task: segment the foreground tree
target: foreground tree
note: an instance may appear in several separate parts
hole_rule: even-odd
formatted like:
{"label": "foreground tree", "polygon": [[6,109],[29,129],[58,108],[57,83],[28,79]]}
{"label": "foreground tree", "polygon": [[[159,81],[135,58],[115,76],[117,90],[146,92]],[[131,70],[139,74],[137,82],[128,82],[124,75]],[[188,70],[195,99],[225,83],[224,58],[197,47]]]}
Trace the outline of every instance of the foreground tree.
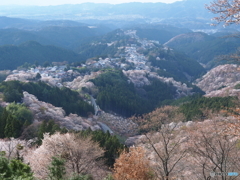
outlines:
{"label": "foreground tree", "polygon": [[123,151],[118,159],[117,159],[115,164],[114,165],[114,174],[113,176],[115,180],[148,180],[153,179],[153,176],[151,175],[151,171],[149,167],[149,162],[146,158],[144,149],[141,147],[131,147],[129,150],[129,152]]}
{"label": "foreground tree", "polygon": [[12,159],[20,159],[25,155],[26,155],[30,148],[29,148],[31,145],[31,141],[27,141],[18,139],[10,138],[12,139],[0,139],[0,152],[4,152],[5,156],[9,162]]}
{"label": "foreground tree", "polygon": [[65,166],[65,161],[63,159],[55,157],[52,157],[52,161],[50,166],[48,167],[49,169],[49,178],[52,180],[63,180],[64,176],[66,173],[65,167],[64,164]]}
{"label": "foreground tree", "polygon": [[2,110],[2,114],[0,111],[0,138],[12,138],[10,137],[18,138],[26,127],[32,123],[33,117],[32,113],[26,106],[14,103],[12,103]]}
{"label": "foreground tree", "polygon": [[63,159],[65,162],[66,174],[70,176],[74,174],[92,174],[100,178],[101,178],[107,174],[102,174],[104,167],[103,163],[99,159],[103,158],[104,151],[99,147],[98,143],[92,141],[91,138],[85,137],[75,136],[77,135],[69,133],[63,134],[57,133],[50,136],[49,134],[45,134],[41,146],[35,150],[32,154],[29,154],[26,158],[35,173],[36,177],[41,178],[47,178],[49,170],[47,169],[52,161],[52,156],[57,157]]}
{"label": "foreground tree", "polygon": [[177,107],[169,106],[164,106],[166,107],[159,108],[152,112],[144,115],[141,117],[134,118],[135,122],[139,124],[140,132],[143,133],[143,137],[140,142],[145,146],[146,149],[150,150],[150,155],[148,156],[151,160],[151,166],[153,170],[155,175],[158,179],[165,180],[169,180],[178,176],[179,172],[182,172],[184,168],[182,161],[187,155],[187,150],[184,146],[185,141],[178,137],[178,133],[177,126],[178,122],[184,120],[183,114],[179,112]]}
{"label": "foreground tree", "polygon": [[22,161],[14,159],[9,161],[8,159],[1,154],[0,157],[0,179],[3,180],[11,180],[16,179],[16,180],[20,179],[25,180],[33,180],[33,174],[31,171],[30,167],[26,164],[25,165]]}
{"label": "foreground tree", "polygon": [[[216,21],[216,23],[215,24],[211,24],[214,25],[221,23],[224,23],[225,27],[226,26],[233,24],[239,24],[240,22],[240,1],[238,0],[214,0],[210,5],[206,5],[206,8],[211,12],[218,15],[212,19]],[[234,54],[219,56],[218,58],[220,61],[225,60],[226,60],[229,62],[235,62],[235,63],[240,61],[240,59],[239,54],[240,56],[239,47]],[[239,33],[237,33],[235,34],[229,36],[232,37],[240,38]]]}
{"label": "foreground tree", "polygon": [[176,125],[172,124],[170,125],[166,125],[160,129],[157,133],[151,133],[145,134],[145,140],[142,142],[148,146],[146,147],[152,151],[152,156],[150,156],[151,159],[153,163],[152,164],[153,169],[155,173],[155,176],[162,180],[170,180],[176,178],[184,169],[185,168],[183,159],[184,160],[186,158],[187,154],[187,149],[185,146],[186,141],[179,137],[177,137],[178,133],[176,129]]}
{"label": "foreground tree", "polygon": [[235,24],[239,24],[240,22],[240,1],[238,0],[214,0],[210,5],[206,5],[206,8],[210,11],[215,14],[218,14],[218,16],[213,18],[217,23],[221,23],[222,22],[226,25]]}
{"label": "foreground tree", "polygon": [[225,133],[226,123],[223,121],[210,120],[212,121],[206,122],[203,124],[197,125],[193,128],[190,129],[189,151],[192,157],[188,159],[194,166],[192,170],[197,179],[202,179],[207,180],[211,177],[210,172],[218,173],[222,173],[224,175],[215,177],[215,179],[228,180],[238,179],[240,177],[234,177],[227,176],[223,173],[230,172],[239,172],[240,168],[239,159],[239,140],[238,136],[232,135],[228,135]]}

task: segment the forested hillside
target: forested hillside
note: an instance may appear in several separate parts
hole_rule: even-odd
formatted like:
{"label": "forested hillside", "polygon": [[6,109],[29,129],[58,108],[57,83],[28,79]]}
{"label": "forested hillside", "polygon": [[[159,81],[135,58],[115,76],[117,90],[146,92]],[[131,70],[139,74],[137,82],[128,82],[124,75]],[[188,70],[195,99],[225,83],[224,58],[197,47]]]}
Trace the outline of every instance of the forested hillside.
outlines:
{"label": "forested hillside", "polygon": [[0,46],[0,61],[1,65],[0,69],[3,70],[7,70],[7,69],[11,70],[15,69],[19,66],[23,65],[26,62],[32,64],[36,62],[38,62],[41,66],[45,62],[49,62],[67,61],[71,62],[81,61],[85,60],[83,59],[76,53],[72,51],[60,48],[53,46],[45,46],[33,41],[29,41],[18,46],[10,45],[8,45]]}
{"label": "forested hillside", "polygon": [[170,40],[172,38],[178,35],[187,33],[192,32],[190,29],[184,28],[180,28],[168,25],[160,24],[155,24],[151,25],[147,24],[145,25],[138,25],[135,27],[131,27],[132,29],[136,29],[137,31],[137,35],[141,38],[146,38],[150,40],[156,40],[163,44]]}
{"label": "forested hillside", "polygon": [[121,71],[107,71],[95,79],[91,80],[98,88],[99,92],[96,97],[97,103],[104,111],[111,111],[119,114],[125,116],[140,115],[151,111],[158,107],[163,105],[167,102],[173,100],[176,96],[176,88],[170,83],[165,83],[156,78],[149,78],[151,84],[136,88],[127,78]]}
{"label": "forested hillside", "polygon": [[110,31],[110,29],[105,26],[101,26],[101,25],[90,28],[90,27],[86,25],[84,26],[69,27],[67,26],[51,26],[45,27],[34,33],[35,34],[40,37],[46,39],[50,40],[52,45],[68,49],[75,50],[81,45],[89,39],[87,38],[91,38],[95,37],[100,36]]}
{"label": "forested hillside", "polygon": [[[156,67],[161,68],[157,71],[160,76],[171,77],[173,77],[175,80],[184,82],[191,81],[204,74],[205,72],[204,68],[197,62],[194,59],[190,58],[184,54],[176,51],[173,51],[169,49],[167,51],[159,48],[155,49],[144,52],[144,53],[148,53],[149,57],[149,60],[154,67]],[[157,57],[159,58],[161,59],[157,59]]]}
{"label": "forested hillside", "polygon": [[31,83],[22,83],[18,81],[9,81],[7,82],[2,82],[0,88],[3,93],[3,99],[7,102],[21,102],[23,96],[22,92],[25,91],[34,95],[40,100],[43,101],[48,102],[58,107],[62,107],[66,112],[68,114],[72,113],[81,115],[82,116],[87,116],[89,112],[90,113],[93,113],[93,107],[87,103],[79,96],[78,92],[75,92],[67,88],[63,88],[61,89],[57,87],[52,87],[42,82]]}
{"label": "forested hillside", "polygon": [[234,53],[240,45],[240,39],[233,36],[232,38],[231,35],[217,37],[203,33],[187,33],[189,34],[185,34],[179,35],[173,38],[166,43],[166,45],[179,51],[185,53],[190,57],[196,60],[201,63],[206,64],[210,63],[214,65],[215,64],[219,64],[219,60],[217,62],[218,56],[227,54]]}
{"label": "forested hillside", "polygon": [[208,118],[208,115],[213,112],[213,113],[217,113],[222,110],[230,111],[237,106],[238,106],[238,99],[235,97],[214,97],[210,98],[202,97],[197,97],[195,98],[189,102],[183,103],[185,104],[180,105],[180,112],[181,112],[185,115],[186,119],[186,121],[197,119],[199,120],[200,119],[204,120],[204,119]]}

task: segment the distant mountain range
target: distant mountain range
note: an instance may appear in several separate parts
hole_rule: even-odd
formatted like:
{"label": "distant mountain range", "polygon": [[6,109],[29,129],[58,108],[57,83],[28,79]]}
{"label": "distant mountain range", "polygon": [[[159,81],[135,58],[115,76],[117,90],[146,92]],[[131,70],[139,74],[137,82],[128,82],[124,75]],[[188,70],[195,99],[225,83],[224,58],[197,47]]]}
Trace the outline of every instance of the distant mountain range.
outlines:
{"label": "distant mountain range", "polygon": [[[22,16],[19,16],[15,18],[14,17],[0,16],[0,27],[1,29],[6,28],[13,28],[29,30],[38,30],[44,27],[52,26],[69,27],[80,27],[87,26],[87,24],[69,20],[48,20],[42,21],[38,20],[19,18]],[[1,9],[1,5],[0,7]]]}
{"label": "distant mountain range", "polygon": [[104,26],[96,26],[94,27],[76,22],[72,21],[36,21],[14,18],[0,17],[0,45],[18,45],[27,41],[36,41],[42,44],[49,45],[53,45],[69,49],[73,49],[79,47],[88,38],[102,35],[110,31],[110,29]]}
{"label": "distant mountain range", "polygon": [[0,7],[0,16],[17,17],[29,19],[46,20],[71,20],[80,21],[89,24],[89,23],[94,24],[93,23],[97,24],[102,22],[111,24],[117,27],[122,27],[125,25],[130,25],[133,23],[137,24],[149,22],[154,23],[158,22],[159,23],[170,24],[175,26],[194,29],[209,28],[213,14],[209,13],[205,8],[205,4],[209,4],[212,0],[184,0],[169,4],[163,3],[140,3],[136,2],[132,3],[116,4],[117,5],[98,3],[100,4],[90,3],[86,3],[74,5],[45,6],[27,6],[29,7],[21,6],[22,7],[14,6],[4,6]]}

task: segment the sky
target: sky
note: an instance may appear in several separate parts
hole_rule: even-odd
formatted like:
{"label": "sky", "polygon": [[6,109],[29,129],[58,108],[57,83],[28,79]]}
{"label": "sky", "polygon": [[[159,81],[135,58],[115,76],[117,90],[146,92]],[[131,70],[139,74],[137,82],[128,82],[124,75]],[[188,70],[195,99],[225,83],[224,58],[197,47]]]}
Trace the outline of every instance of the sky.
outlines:
{"label": "sky", "polygon": [[87,2],[102,3],[108,3],[115,4],[133,2],[155,2],[172,3],[178,1],[182,1],[180,0],[0,0],[0,5],[33,5],[44,6],[53,5],[70,4],[79,4]]}

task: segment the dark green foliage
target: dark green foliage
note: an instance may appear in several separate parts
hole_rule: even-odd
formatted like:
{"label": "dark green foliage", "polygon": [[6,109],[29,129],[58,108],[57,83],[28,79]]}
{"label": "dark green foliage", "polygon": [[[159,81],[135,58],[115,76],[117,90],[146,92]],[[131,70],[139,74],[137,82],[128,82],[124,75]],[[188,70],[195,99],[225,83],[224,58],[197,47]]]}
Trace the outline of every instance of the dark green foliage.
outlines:
{"label": "dark green foliage", "polygon": [[93,180],[92,176],[90,175],[73,175],[72,177],[67,180]]}
{"label": "dark green foliage", "polygon": [[151,81],[151,85],[146,85],[142,88],[147,92],[146,95],[146,96],[148,100],[153,107],[152,106],[153,110],[156,106],[161,105],[162,101],[167,100],[173,99],[173,95],[175,94],[176,90],[176,89],[170,82],[169,84],[165,83],[162,82],[156,79],[152,79]]}
{"label": "dark green foliage", "polygon": [[228,87],[224,85],[216,89],[218,90],[222,89],[226,87]]}
{"label": "dark green foliage", "polygon": [[236,89],[240,89],[240,84],[237,84],[237,86],[236,84],[234,88]]}
{"label": "dark green foliage", "polygon": [[37,80],[41,79],[41,76],[38,72],[35,78]]}
{"label": "dark green foliage", "polygon": [[25,124],[31,124],[33,119],[33,115],[31,111],[25,106],[20,104],[10,103],[12,104],[9,104],[6,108],[7,111],[22,123]]}
{"label": "dark green foliage", "polygon": [[10,167],[9,168],[9,163],[7,159],[1,155],[0,156],[0,180],[3,180],[4,177],[6,179],[11,177],[12,175],[12,171]]}
{"label": "dark green foliage", "polygon": [[7,102],[21,102],[23,96],[19,91],[15,89],[10,89],[12,90],[8,90],[4,91],[4,96],[3,100]]}
{"label": "dark green foliage", "polygon": [[3,138],[8,137],[8,138],[12,137],[16,138],[20,136],[24,129],[25,128],[32,123],[32,118],[33,120],[32,114],[25,106],[18,104],[13,103],[9,105],[0,112],[0,138]]}
{"label": "dark green foliage", "polygon": [[[177,50],[185,53],[190,57],[197,60],[199,62],[206,64],[213,60],[218,56],[223,55],[230,54],[236,51],[236,50],[240,45],[240,43],[239,38],[233,37],[235,36],[227,35],[229,36],[224,38],[222,37],[216,37],[208,35],[204,33],[196,32],[198,33],[190,33],[185,35],[186,39],[184,37],[178,41],[174,41],[169,43],[168,46],[172,47]],[[202,37],[200,41],[196,39],[196,37],[200,37],[198,36]],[[215,61],[214,64],[219,64],[219,62]]]}
{"label": "dark green foliage", "polygon": [[82,74],[88,73],[92,71],[91,70],[85,67],[80,67],[82,68],[71,68],[76,71],[77,71]]}
{"label": "dark green foliage", "polygon": [[66,133],[67,131],[68,130],[64,128],[60,128],[60,126],[53,121],[55,120],[48,120],[50,121],[44,120],[39,127],[37,131],[37,144],[40,145],[41,145],[43,137],[44,132],[45,133],[49,133],[51,135],[55,133],[56,132]]}
{"label": "dark green foliage", "polygon": [[93,46],[95,45],[88,44],[86,44],[80,47],[80,49],[81,51],[79,53],[83,59],[86,59],[98,56],[104,56],[108,57],[109,56],[113,57],[116,53],[118,49],[116,48],[118,47],[113,46],[109,46],[106,44],[100,44]]}
{"label": "dark green foliage", "polygon": [[52,180],[63,180],[65,173],[66,175],[65,165],[65,161],[63,159],[56,157],[52,157],[51,165],[50,165],[48,169],[49,169],[49,178]]}
{"label": "dark green foliage", "polygon": [[118,158],[118,157],[123,149],[124,149],[124,145],[120,143],[119,139],[114,135],[110,135],[110,134],[107,130],[107,134],[102,131],[91,131],[90,129],[86,131],[81,131],[79,134],[82,136],[92,136],[92,140],[99,143],[99,146],[103,148],[105,150],[104,157],[107,160],[105,161],[107,165],[113,167],[114,162],[115,164],[115,159]]}
{"label": "dark green foliage", "polygon": [[0,83],[6,79],[7,75],[3,73],[0,73]]}
{"label": "dark green foliage", "polygon": [[87,116],[88,112],[94,112],[93,107],[87,103],[82,100],[78,93],[73,91],[68,88],[65,88],[65,87],[61,89],[57,87],[52,87],[43,82],[39,82],[37,83],[31,83],[23,84],[23,89],[31,94],[35,95],[39,100],[53,104],[54,106],[61,107],[65,110],[66,114],[68,114],[72,113],[77,114],[81,116]]}
{"label": "dark green foliage", "polygon": [[1,115],[4,109],[1,105],[0,107],[0,113]]}
{"label": "dark green foliage", "polygon": [[6,109],[3,109],[0,105],[0,138],[4,138],[5,136],[4,131],[6,124],[7,117],[8,115],[6,111]]}
{"label": "dark green foliage", "polygon": [[3,100],[7,102],[21,102],[23,95],[21,90],[21,86],[19,86],[20,82],[18,81],[9,81],[7,82],[2,82],[0,86],[0,92],[3,92],[4,97]]}
{"label": "dark green foliage", "polygon": [[[112,70],[114,71],[110,71],[103,74],[99,77],[93,80],[92,80],[95,85],[99,87],[99,93],[97,96],[97,102],[100,107],[104,110],[107,110],[114,111],[120,114],[124,115],[129,116],[131,111],[131,115],[136,108],[137,110],[137,102],[140,101],[140,100],[135,93],[135,90],[133,84],[129,84],[127,83],[127,79],[123,74],[121,71],[116,71]],[[127,101],[131,99],[131,104],[130,106],[130,101]]]}
{"label": "dark green foliage", "polygon": [[195,98],[189,102],[186,103],[181,105],[180,108],[180,112],[182,112],[185,116],[187,121],[193,120],[195,118],[203,119],[205,118],[203,112],[204,109],[213,110],[211,111],[217,112],[222,109],[227,110],[235,106],[236,104],[234,100],[235,100],[235,97],[214,97],[210,98],[204,97],[198,97],[200,98]]}
{"label": "dark green foliage", "polygon": [[137,35],[141,38],[146,38],[150,40],[156,40],[160,42],[162,44],[166,43],[168,41],[175,36],[177,36],[177,35],[189,32],[191,32],[191,30],[187,29],[174,27],[169,25],[155,24],[148,24],[144,25],[141,26],[139,24],[137,28],[136,27],[137,33]]}
{"label": "dark green foliage", "polygon": [[49,172],[48,176],[50,180],[93,180],[93,178],[89,175],[85,175],[79,174],[75,175],[71,175],[70,178],[66,178],[65,175],[66,175],[65,160],[59,157],[52,157],[52,160],[50,166],[48,168]]}
{"label": "dark green foliage", "polygon": [[33,174],[31,171],[30,167],[26,164],[25,165],[22,161],[14,159],[9,161],[4,157],[1,154],[0,156],[0,180],[7,180],[20,179],[29,180],[33,180]]}
{"label": "dark green foliage", "polygon": [[192,92],[194,92],[194,94],[192,95],[187,96],[179,98],[180,99],[174,99],[170,100],[172,99],[168,100],[170,99],[164,100],[161,104],[162,106],[167,105],[175,106],[179,106],[185,103],[190,102],[193,100],[197,99],[201,97],[206,93],[204,92],[198,87],[194,85],[192,85],[189,83],[186,84],[190,87],[192,87]]}
{"label": "dark green foliage", "polygon": [[45,44],[50,44],[50,41],[41,37],[37,35],[34,35],[32,32],[18,29],[13,28],[9,29],[11,28],[2,29],[1,27],[0,32],[0,36],[1,40],[0,45],[2,46],[7,44],[10,45],[18,45],[31,40],[37,41],[37,42]]}
{"label": "dark green foliage", "polygon": [[189,96],[178,98],[180,99],[173,100],[170,102],[168,102],[170,103],[165,105],[180,106],[183,105],[181,104],[187,103],[202,97],[203,94],[199,93],[196,93],[196,94]]}
{"label": "dark green foliage", "polygon": [[186,84],[190,87],[192,87],[192,92],[195,92],[197,96],[199,93],[199,95],[203,95],[206,93],[204,91],[197,86],[196,85],[188,84]]}
{"label": "dark green foliage", "polygon": [[131,116],[135,114],[141,114],[146,113],[151,111],[159,105],[160,105],[162,100],[169,99],[173,99],[175,94],[175,88],[170,84],[164,83],[156,79],[151,79],[151,85],[143,87],[139,89],[135,89],[133,84],[128,82],[127,77],[120,71],[115,70],[107,71],[92,81],[99,89],[99,92],[97,96],[97,103],[103,110],[108,111],[112,111],[124,116]]}
{"label": "dark green foliage", "polygon": [[32,177],[33,173],[32,173],[30,168],[26,163],[25,165],[22,161],[13,159],[14,160],[11,160],[9,165],[12,170],[13,173],[14,171],[13,175],[14,173],[14,176],[23,178],[24,180],[24,178],[33,179],[33,175]]}
{"label": "dark green foliage", "polygon": [[[190,58],[182,53],[176,52],[177,51],[158,49],[154,49],[156,50],[150,51],[150,54],[155,53],[159,54],[155,56],[149,55],[149,60],[153,66],[159,67],[158,74],[161,76],[169,77],[173,77],[175,80],[185,82],[193,80],[197,78],[201,75],[205,73],[205,71],[203,67],[196,61]],[[187,74],[192,78],[190,79],[187,78],[186,74]],[[156,60],[156,57],[158,57],[162,60]]]}
{"label": "dark green foliage", "polygon": [[21,125],[19,121],[10,114],[9,114],[7,118],[5,127],[4,129],[4,133],[5,137],[9,137],[8,138],[12,137],[16,138],[20,136]]}
{"label": "dark green foliage", "polygon": [[[26,91],[29,93],[34,95],[41,101],[47,102],[53,104],[54,106],[61,107],[65,110],[66,114],[68,114],[72,113],[77,114],[81,116],[87,116],[89,111],[90,112],[94,113],[93,107],[87,103],[82,100],[78,93],[73,91],[68,88],[65,88],[65,87],[61,89],[57,87],[52,87],[43,82],[39,82],[35,83],[31,82],[27,83],[22,83],[18,81],[10,81],[6,82],[2,82],[0,87],[0,91],[4,91],[4,99],[5,99],[9,100],[6,102],[17,102],[19,101],[19,97],[22,97],[22,91]],[[13,89],[16,95],[14,96],[9,96],[9,92],[13,92]]]}
{"label": "dark green foliage", "polygon": [[132,83],[130,84],[127,83],[127,79],[123,74],[121,71],[116,71],[112,72],[108,72],[103,74],[99,77],[93,80],[92,80],[95,85],[99,87],[99,92],[97,96],[97,104],[104,110],[109,111],[113,111],[122,115],[126,116],[130,116],[136,113],[138,114],[144,111],[143,108],[142,103],[143,105],[144,100],[138,96],[137,95],[135,91],[134,87]]}

